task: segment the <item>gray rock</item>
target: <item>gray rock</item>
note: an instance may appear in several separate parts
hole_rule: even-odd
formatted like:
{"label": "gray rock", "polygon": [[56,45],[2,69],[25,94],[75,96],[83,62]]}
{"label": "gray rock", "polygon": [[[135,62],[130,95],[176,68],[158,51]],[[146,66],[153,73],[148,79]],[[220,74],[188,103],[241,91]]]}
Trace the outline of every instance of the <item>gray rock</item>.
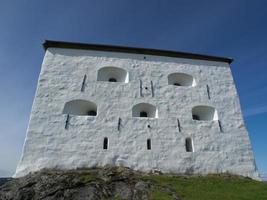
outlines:
{"label": "gray rock", "polygon": [[0,186],[0,200],[40,200],[38,199],[47,200],[97,200],[110,199],[133,200],[149,200],[149,192],[152,187],[156,187],[174,197],[173,199],[178,199],[169,188],[161,188],[153,182],[140,180],[139,176],[141,173],[127,168],[117,167],[104,167],[106,168],[92,169],[82,169],[67,171],[47,170],[43,170],[20,178],[12,179]]}

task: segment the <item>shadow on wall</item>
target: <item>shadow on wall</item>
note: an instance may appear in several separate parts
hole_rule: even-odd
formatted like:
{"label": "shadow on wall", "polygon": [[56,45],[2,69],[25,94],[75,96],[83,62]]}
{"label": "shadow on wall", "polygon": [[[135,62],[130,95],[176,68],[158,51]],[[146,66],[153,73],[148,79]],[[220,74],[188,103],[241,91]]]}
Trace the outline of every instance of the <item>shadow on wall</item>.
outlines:
{"label": "shadow on wall", "polygon": [[94,103],[89,101],[83,100],[73,100],[68,102],[64,105],[63,114],[68,114],[82,116],[96,116],[97,114],[97,105]]}
{"label": "shadow on wall", "polygon": [[214,107],[201,105],[200,106],[196,106],[192,108],[192,118],[195,120],[209,121],[218,120],[218,116],[217,111]]}
{"label": "shadow on wall", "polygon": [[195,78],[194,80],[193,76],[187,74],[181,73],[173,73],[169,75],[168,76],[168,84],[170,85],[181,86],[192,87],[196,85]]}
{"label": "shadow on wall", "polygon": [[129,76],[127,71],[123,69],[116,67],[104,67],[98,70],[97,78],[97,81],[116,82],[120,82],[127,83],[129,82]]}
{"label": "shadow on wall", "polygon": [[140,103],[133,106],[132,111],[132,117],[143,117],[154,118],[158,118],[158,111],[156,107],[157,106],[151,105],[153,104],[144,103]]}

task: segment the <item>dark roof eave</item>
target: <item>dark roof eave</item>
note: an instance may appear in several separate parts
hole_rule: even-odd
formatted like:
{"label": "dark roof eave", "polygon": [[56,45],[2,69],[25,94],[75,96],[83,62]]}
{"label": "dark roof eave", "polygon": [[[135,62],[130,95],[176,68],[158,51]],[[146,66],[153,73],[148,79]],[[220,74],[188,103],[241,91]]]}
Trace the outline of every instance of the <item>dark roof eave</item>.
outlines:
{"label": "dark roof eave", "polygon": [[139,54],[154,55],[158,56],[175,57],[191,59],[204,60],[212,61],[225,62],[229,64],[234,60],[230,58],[213,56],[198,54],[182,52],[153,49],[142,48],[130,47],[119,46],[105,45],[94,44],[76,43],[70,42],[56,41],[46,40],[43,44],[43,46],[45,50],[49,48],[57,48],[78,49],[91,50],[102,51],[119,52],[130,53]]}

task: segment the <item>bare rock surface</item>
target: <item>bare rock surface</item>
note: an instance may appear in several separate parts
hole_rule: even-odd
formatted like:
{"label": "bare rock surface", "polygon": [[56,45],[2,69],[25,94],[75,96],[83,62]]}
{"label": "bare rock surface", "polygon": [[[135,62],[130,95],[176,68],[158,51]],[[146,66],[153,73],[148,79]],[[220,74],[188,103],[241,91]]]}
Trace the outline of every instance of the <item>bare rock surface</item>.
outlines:
{"label": "bare rock surface", "polygon": [[140,179],[144,174],[137,172],[127,168],[117,167],[103,167],[105,168],[89,169],[81,169],[64,171],[60,170],[44,170],[30,174],[26,176],[19,178],[7,180],[7,182],[0,186],[0,200],[35,200],[39,199],[46,200],[93,200],[116,199],[129,200],[127,199],[138,200],[145,200],[150,199],[149,194],[149,190],[161,190],[173,197],[173,199],[179,199],[173,191],[169,188],[161,186],[154,182]]}

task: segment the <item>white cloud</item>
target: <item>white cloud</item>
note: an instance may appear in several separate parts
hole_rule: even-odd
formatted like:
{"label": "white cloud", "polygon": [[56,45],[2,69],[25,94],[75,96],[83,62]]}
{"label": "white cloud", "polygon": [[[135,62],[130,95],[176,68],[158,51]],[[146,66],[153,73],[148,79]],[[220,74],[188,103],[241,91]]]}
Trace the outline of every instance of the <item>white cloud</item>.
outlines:
{"label": "white cloud", "polygon": [[244,116],[247,117],[248,117],[261,114],[266,113],[267,113],[267,105],[262,105],[264,106],[253,107],[255,108],[250,108],[246,110],[244,110]]}

